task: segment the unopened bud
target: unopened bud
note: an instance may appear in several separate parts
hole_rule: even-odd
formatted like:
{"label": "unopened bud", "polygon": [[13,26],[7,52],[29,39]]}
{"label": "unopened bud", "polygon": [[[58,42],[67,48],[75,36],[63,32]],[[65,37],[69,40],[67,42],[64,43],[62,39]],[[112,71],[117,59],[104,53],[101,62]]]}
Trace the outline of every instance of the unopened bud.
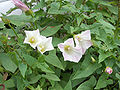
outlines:
{"label": "unopened bud", "polygon": [[24,14],[28,15],[32,15],[33,13],[34,12],[30,9],[24,12],[26,13]]}
{"label": "unopened bud", "polygon": [[25,12],[29,10],[29,9],[24,3],[19,0],[12,0],[15,6],[19,8],[23,11]]}
{"label": "unopened bud", "polygon": [[109,74],[111,74],[113,72],[112,68],[108,67],[106,67],[105,72]]}
{"label": "unopened bud", "polygon": [[96,62],[96,61],[91,55],[92,62]]}

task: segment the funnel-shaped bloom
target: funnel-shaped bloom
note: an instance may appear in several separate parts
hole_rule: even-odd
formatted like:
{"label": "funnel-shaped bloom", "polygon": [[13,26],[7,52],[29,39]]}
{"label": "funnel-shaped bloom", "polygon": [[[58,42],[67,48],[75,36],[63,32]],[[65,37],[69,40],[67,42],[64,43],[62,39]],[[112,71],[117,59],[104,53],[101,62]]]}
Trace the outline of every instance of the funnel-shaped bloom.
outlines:
{"label": "funnel-shaped bloom", "polygon": [[34,50],[35,48],[39,42],[41,40],[39,38],[43,37],[41,36],[40,35],[39,30],[36,30],[32,31],[25,31],[26,36],[27,36],[24,41],[24,43],[30,44],[32,48],[33,46]]}
{"label": "funnel-shaped bloom", "polygon": [[40,38],[40,41],[37,46],[37,48],[41,53],[42,54],[47,51],[53,50],[54,48],[52,44],[52,37],[47,38],[43,36]]}
{"label": "funnel-shaped bloom", "polygon": [[108,67],[106,67],[105,72],[109,74],[111,74],[113,72],[112,68]]}
{"label": "funnel-shaped bloom", "polygon": [[30,10],[24,3],[19,0],[12,0],[16,7],[20,8],[22,11],[26,12],[26,11]]}
{"label": "funnel-shaped bloom", "polygon": [[86,30],[88,31],[85,31],[80,34],[75,35],[74,37],[76,45],[76,47],[81,47],[84,55],[85,52],[87,48],[88,49],[91,45],[92,46],[91,38],[90,31],[91,30]]}
{"label": "funnel-shaped bloom", "polygon": [[58,47],[62,53],[65,61],[79,62],[80,58],[81,60],[82,54],[82,49],[77,47],[74,47],[74,43],[73,38],[71,38],[67,40],[63,43],[58,44]]}

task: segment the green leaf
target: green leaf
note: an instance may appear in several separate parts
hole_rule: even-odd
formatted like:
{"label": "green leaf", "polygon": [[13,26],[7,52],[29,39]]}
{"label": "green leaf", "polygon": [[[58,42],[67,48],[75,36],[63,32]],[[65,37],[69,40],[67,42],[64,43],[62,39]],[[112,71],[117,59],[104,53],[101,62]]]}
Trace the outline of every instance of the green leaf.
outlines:
{"label": "green leaf", "polygon": [[107,73],[103,73],[100,77],[95,88],[96,89],[104,88],[105,87],[110,84],[114,84],[113,83],[112,79],[108,79],[108,74]]}
{"label": "green leaf", "polygon": [[56,81],[54,87],[51,86],[51,88],[50,86],[48,90],[59,90],[57,89],[62,90],[63,90],[63,89],[59,83],[57,82]]}
{"label": "green leaf", "polygon": [[45,56],[45,61],[49,63],[49,64],[53,64],[52,65],[61,69],[64,70],[62,63],[60,61],[56,55],[56,51],[54,50],[55,51],[51,51],[49,55]]}
{"label": "green leaf", "polygon": [[20,64],[19,65],[19,69],[23,77],[25,77],[25,74],[27,70],[27,65],[22,63]]}
{"label": "green leaf", "polygon": [[28,65],[32,66],[36,64],[37,62],[37,60],[33,57],[29,55],[25,54],[23,54],[24,59],[27,63]]}
{"label": "green leaf", "polygon": [[7,70],[12,72],[13,74],[17,68],[16,64],[10,59],[8,55],[4,53],[0,53],[0,61],[3,67]]}
{"label": "green leaf", "polygon": [[118,13],[118,7],[116,6],[111,6],[107,8],[109,9],[111,13],[113,13],[117,15]]}
{"label": "green leaf", "polygon": [[[117,65],[120,69],[120,63],[116,62]],[[118,57],[118,61],[119,59],[120,57]]]}
{"label": "green leaf", "polygon": [[73,88],[77,86],[85,80],[87,78],[79,78],[81,79],[76,79],[72,81],[72,86]]}
{"label": "green leaf", "polygon": [[59,43],[63,43],[63,40],[59,38],[53,37],[53,41],[51,42],[53,42],[53,46],[56,47]]}
{"label": "green leaf", "polygon": [[49,14],[63,14],[64,12],[65,11],[61,11],[59,10],[60,6],[60,2],[53,2],[52,4],[51,2],[50,9],[48,11]]}
{"label": "green leaf", "polygon": [[100,53],[99,58],[99,63],[103,62],[106,58],[112,55],[112,53],[110,52],[104,52],[103,50],[99,50],[99,55]]}
{"label": "green leaf", "polygon": [[13,79],[10,79],[4,82],[6,88],[10,88],[15,87],[15,84]]}
{"label": "green leaf", "polygon": [[119,80],[118,79],[119,84],[119,88],[120,88],[120,74],[116,73],[116,76]]}
{"label": "green leaf", "polygon": [[107,6],[112,6],[107,2],[109,1],[104,1],[100,0],[102,1],[98,0],[89,0],[95,3],[97,3]]}
{"label": "green leaf", "polygon": [[111,29],[115,29],[115,27],[111,24],[107,22],[102,19],[98,20],[98,22],[102,24],[104,26]]}
{"label": "green leaf", "polygon": [[90,79],[81,84],[80,85],[76,90],[93,90],[94,87],[96,83],[96,79],[93,75]]}
{"label": "green leaf", "polygon": [[27,16],[23,14],[21,15],[16,15],[6,16],[8,17],[4,16],[3,18],[9,19],[11,23],[12,23],[17,26],[26,25],[24,24],[28,23],[32,21],[32,17],[31,16]]}
{"label": "green leaf", "polygon": [[56,81],[60,81],[59,77],[57,75],[53,74],[45,74],[47,75],[42,75],[42,77],[44,77],[50,80]]}
{"label": "green leaf", "polygon": [[66,13],[68,11],[72,13],[78,12],[78,10],[75,6],[71,4],[66,4],[68,5],[65,5],[61,8],[64,9],[66,10]]}
{"label": "green leaf", "polygon": [[43,63],[37,63],[37,67],[41,69],[43,72],[50,73],[54,73],[54,72],[45,62]]}
{"label": "green leaf", "polygon": [[1,73],[0,75],[0,83],[4,82],[3,81],[3,77]]}
{"label": "green leaf", "polygon": [[24,90],[24,83],[22,78],[18,76],[16,77],[17,81],[17,90]]}
{"label": "green leaf", "polygon": [[47,37],[48,36],[54,35],[61,27],[62,25],[63,24],[56,26],[51,26],[47,27],[44,31],[41,32],[41,35],[43,35]]}
{"label": "green leaf", "polygon": [[70,79],[69,81],[63,90],[72,90],[72,85]]}
{"label": "green leaf", "polygon": [[36,89],[34,90],[42,90],[42,88],[38,85]]}
{"label": "green leaf", "polygon": [[116,73],[116,77],[120,80],[120,74]]}
{"label": "green leaf", "polygon": [[34,84],[34,83],[38,82],[39,79],[40,81],[41,75],[37,74],[39,75],[32,74],[29,78],[29,82],[30,84]]}
{"label": "green leaf", "polygon": [[12,61],[18,66],[18,61],[17,56],[15,52],[9,52],[8,54]]}
{"label": "green leaf", "polygon": [[5,27],[3,22],[0,22],[0,28],[4,28]]}
{"label": "green leaf", "polygon": [[45,4],[44,0],[41,0],[37,5],[33,7],[33,11],[35,9],[43,8],[45,5]]}
{"label": "green leaf", "polygon": [[83,62],[82,63],[81,68],[77,70],[79,71],[75,72],[75,74],[72,79],[75,80],[73,79],[77,79],[87,77],[97,70],[97,69],[101,67],[103,65],[96,63],[98,62],[92,63],[91,64],[91,60],[90,55],[86,55],[86,56]]}
{"label": "green leaf", "polygon": [[78,27],[84,18],[82,15],[77,17],[77,21]]}

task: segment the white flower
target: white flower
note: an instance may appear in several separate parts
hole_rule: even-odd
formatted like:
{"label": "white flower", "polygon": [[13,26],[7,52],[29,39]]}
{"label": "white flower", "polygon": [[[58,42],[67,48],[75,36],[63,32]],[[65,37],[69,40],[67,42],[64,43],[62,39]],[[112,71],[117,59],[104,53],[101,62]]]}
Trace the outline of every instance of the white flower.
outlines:
{"label": "white flower", "polygon": [[79,62],[80,58],[81,60],[82,54],[82,49],[77,47],[74,47],[74,43],[73,38],[71,38],[67,40],[63,43],[58,44],[58,47],[62,53],[65,61]]}
{"label": "white flower", "polygon": [[91,46],[92,46],[91,38],[90,31],[91,30],[87,30],[85,31],[84,31],[80,34],[75,35],[74,37],[76,45],[76,47],[81,47],[83,52],[83,55],[87,49]]}
{"label": "white flower", "polygon": [[52,44],[52,37],[47,38],[43,36],[39,39],[41,39],[37,46],[37,48],[41,53],[42,54],[47,51],[53,50],[54,48]]}
{"label": "white flower", "polygon": [[32,48],[33,46],[34,50],[35,48],[38,44],[40,39],[39,38],[41,37],[38,29],[37,30],[31,31],[25,31],[26,36],[27,36],[24,41],[24,43],[30,44]]}

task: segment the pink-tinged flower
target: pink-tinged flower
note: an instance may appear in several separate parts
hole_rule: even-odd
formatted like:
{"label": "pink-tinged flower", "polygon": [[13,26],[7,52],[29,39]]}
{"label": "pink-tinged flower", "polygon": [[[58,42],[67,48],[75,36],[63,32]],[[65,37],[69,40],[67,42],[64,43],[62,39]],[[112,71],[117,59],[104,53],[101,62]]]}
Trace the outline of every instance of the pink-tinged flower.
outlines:
{"label": "pink-tinged flower", "polygon": [[91,30],[87,30],[85,31],[84,31],[80,34],[75,35],[74,37],[76,45],[76,47],[81,47],[83,52],[83,55],[87,49],[91,46],[92,46],[91,38],[90,31]]}
{"label": "pink-tinged flower", "polygon": [[39,30],[35,30],[33,31],[25,31],[26,36],[27,36],[24,41],[24,43],[30,44],[32,48],[33,46],[34,50],[35,48],[38,44],[40,40],[41,36],[42,37],[39,32]]}
{"label": "pink-tinged flower", "polygon": [[80,58],[81,60],[82,54],[82,49],[77,47],[74,47],[74,43],[73,38],[71,38],[67,40],[63,43],[58,44],[58,47],[62,53],[65,61],[79,62]]}
{"label": "pink-tinged flower", "polygon": [[111,74],[113,72],[112,68],[108,67],[106,67],[105,72],[109,74]]}
{"label": "pink-tinged flower", "polygon": [[39,39],[41,39],[37,46],[37,48],[41,53],[42,54],[47,51],[53,50],[54,48],[52,44],[52,37],[47,38],[43,36]]}
{"label": "pink-tinged flower", "polygon": [[24,3],[19,0],[12,0],[15,6],[19,8],[23,11],[25,12],[30,10]]}

